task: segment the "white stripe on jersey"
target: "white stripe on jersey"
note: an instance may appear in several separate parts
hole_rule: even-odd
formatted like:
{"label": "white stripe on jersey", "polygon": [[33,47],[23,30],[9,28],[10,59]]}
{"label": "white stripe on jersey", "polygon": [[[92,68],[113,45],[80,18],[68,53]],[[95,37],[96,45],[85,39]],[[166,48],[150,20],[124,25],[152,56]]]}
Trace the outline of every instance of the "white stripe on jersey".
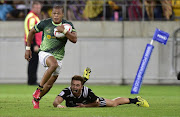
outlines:
{"label": "white stripe on jersey", "polygon": [[59,95],[60,96],[62,96],[66,93],[63,91],[61,91]]}
{"label": "white stripe on jersey", "polygon": [[75,97],[72,92],[70,87],[67,88],[69,89],[71,94],[70,93],[70,97]]}
{"label": "white stripe on jersey", "polygon": [[84,89],[83,96],[85,98],[87,98],[88,94],[88,87],[85,87],[84,85]]}

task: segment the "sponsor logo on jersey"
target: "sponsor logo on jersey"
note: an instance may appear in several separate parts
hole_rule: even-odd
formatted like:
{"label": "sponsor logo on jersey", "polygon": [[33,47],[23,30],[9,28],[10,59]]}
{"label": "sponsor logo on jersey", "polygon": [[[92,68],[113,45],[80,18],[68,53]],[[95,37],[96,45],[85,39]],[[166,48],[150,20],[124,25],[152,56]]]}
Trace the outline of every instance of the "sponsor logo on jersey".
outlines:
{"label": "sponsor logo on jersey", "polygon": [[46,30],[47,33],[51,33],[51,29],[50,28]]}
{"label": "sponsor logo on jersey", "polygon": [[47,35],[47,38],[50,39],[51,39],[51,35]]}

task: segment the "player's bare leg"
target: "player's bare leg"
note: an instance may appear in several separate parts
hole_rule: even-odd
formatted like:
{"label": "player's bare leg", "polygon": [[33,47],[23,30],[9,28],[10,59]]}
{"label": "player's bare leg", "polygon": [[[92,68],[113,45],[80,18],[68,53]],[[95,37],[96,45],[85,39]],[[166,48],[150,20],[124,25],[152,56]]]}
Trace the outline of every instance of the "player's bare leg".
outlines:
{"label": "player's bare leg", "polygon": [[48,81],[52,74],[56,69],[58,66],[57,60],[52,56],[51,56],[46,59],[46,63],[48,67],[48,68],[44,74],[44,75],[41,81],[39,86],[35,92],[34,91],[33,96],[36,100],[37,98],[38,100],[40,93],[43,89],[44,84]]}
{"label": "player's bare leg", "polygon": [[52,56],[51,56],[47,58],[46,63],[48,67],[48,68],[44,74],[44,75],[40,83],[40,86],[42,86],[48,81],[52,74],[56,69],[58,66],[57,60]]}
{"label": "player's bare leg", "polygon": [[[34,106],[34,108],[38,109],[39,107],[39,102],[40,98],[39,98],[41,93],[44,89],[42,88],[44,88],[44,84],[49,80],[52,74],[56,69],[58,66],[57,60],[52,56],[51,56],[46,59],[46,63],[48,67],[48,68],[44,74],[44,75],[41,81],[39,86],[35,92],[34,91],[33,96],[34,100],[33,98],[32,102]],[[50,89],[51,88],[47,89],[46,87],[45,92],[43,95],[45,95]],[[52,78],[52,80],[55,79],[56,82],[57,77],[55,78]],[[47,87],[50,85],[45,86]]]}
{"label": "player's bare leg", "polygon": [[129,98],[125,98],[119,97],[112,100],[108,99],[104,99],[106,100],[106,106],[109,107],[115,107],[119,105],[125,104],[129,104],[130,102]]}
{"label": "player's bare leg", "polygon": [[39,97],[42,98],[45,94],[49,92],[49,91],[52,87],[55,81],[57,80],[58,76],[59,75],[52,75],[48,81],[44,84],[42,92],[41,92]]}
{"label": "player's bare leg", "polygon": [[123,98],[119,97],[112,100],[108,99],[105,99],[106,103],[106,106],[109,107],[115,107],[119,105],[126,104],[135,104],[142,107],[149,107],[149,105],[147,101],[139,96],[137,96],[137,98],[132,99],[134,98]]}

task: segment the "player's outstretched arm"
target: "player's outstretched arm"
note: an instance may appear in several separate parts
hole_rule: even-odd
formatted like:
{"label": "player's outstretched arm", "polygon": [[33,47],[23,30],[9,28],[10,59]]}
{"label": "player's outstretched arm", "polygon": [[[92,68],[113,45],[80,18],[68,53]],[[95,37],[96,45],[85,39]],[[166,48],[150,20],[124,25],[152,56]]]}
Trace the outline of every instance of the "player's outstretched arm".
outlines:
{"label": "player's outstretched arm", "polygon": [[27,42],[27,46],[31,47],[31,44],[34,37],[34,35],[36,32],[36,31],[33,27],[29,32]]}
{"label": "player's outstretched arm", "polygon": [[95,101],[95,102],[87,104],[77,103],[78,106],[76,107],[99,107],[99,105],[98,101]]}
{"label": "player's outstretched arm", "polygon": [[30,31],[28,36],[26,49],[25,54],[25,58],[27,61],[31,61],[30,60],[32,57],[32,53],[30,47],[31,47],[31,43],[33,39],[34,35],[36,32],[36,31],[33,27]]}
{"label": "player's outstretched arm", "polygon": [[54,107],[60,108],[64,108],[66,107],[60,104],[65,100],[61,97],[59,96],[57,96],[54,101],[53,104]]}

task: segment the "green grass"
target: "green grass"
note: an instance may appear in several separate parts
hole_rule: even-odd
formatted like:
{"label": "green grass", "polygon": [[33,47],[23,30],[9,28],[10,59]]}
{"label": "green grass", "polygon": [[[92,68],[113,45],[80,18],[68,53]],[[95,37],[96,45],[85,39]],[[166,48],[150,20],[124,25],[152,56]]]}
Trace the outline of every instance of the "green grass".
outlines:
{"label": "green grass", "polygon": [[[43,97],[43,98],[40,102],[40,109],[33,109],[32,102],[32,94],[36,88],[36,86],[19,85],[11,84],[0,84],[0,116],[13,117],[31,117],[29,116],[36,117],[92,117],[147,117],[180,117],[180,86],[160,86],[156,85],[148,86],[142,86],[139,95],[146,99],[149,103],[151,107],[147,108],[138,107],[133,104],[122,105],[117,107],[95,108],[64,108],[62,109],[53,107],[52,104],[55,98],[60,92],[64,88],[70,85],[55,85],[47,95]],[[96,95],[102,97],[112,99],[118,97],[130,97],[132,98],[138,95],[130,95],[131,86],[123,86],[99,85],[101,86],[93,85],[88,85],[88,87],[92,89]]]}

